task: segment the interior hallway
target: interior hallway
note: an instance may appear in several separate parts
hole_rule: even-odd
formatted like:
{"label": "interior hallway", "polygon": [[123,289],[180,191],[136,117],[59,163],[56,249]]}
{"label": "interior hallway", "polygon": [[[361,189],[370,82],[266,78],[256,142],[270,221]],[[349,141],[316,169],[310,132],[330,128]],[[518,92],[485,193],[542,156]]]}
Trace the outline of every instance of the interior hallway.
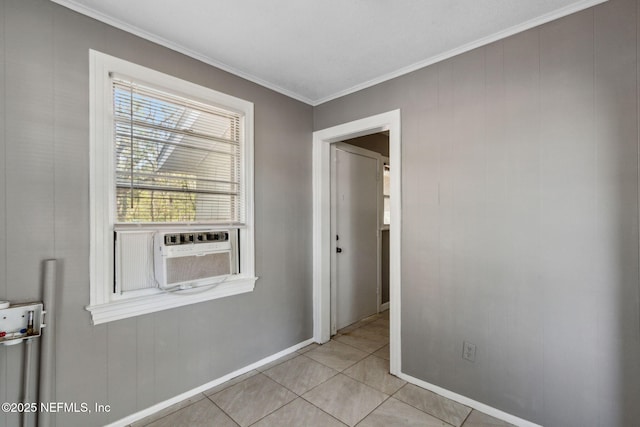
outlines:
{"label": "interior hallway", "polygon": [[325,345],[313,344],[238,377],[135,423],[130,427],[195,427],[214,426],[219,427],[254,426],[265,427],[300,426],[311,427],[368,426],[391,427],[395,426],[460,427],[505,427],[509,424],[406,382],[389,374],[389,311],[362,320],[341,330]]}

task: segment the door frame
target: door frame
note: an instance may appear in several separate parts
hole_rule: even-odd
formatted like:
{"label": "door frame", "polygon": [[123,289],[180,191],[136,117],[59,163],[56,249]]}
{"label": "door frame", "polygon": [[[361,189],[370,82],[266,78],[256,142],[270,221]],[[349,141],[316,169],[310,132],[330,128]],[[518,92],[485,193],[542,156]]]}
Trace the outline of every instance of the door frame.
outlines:
{"label": "door frame", "polygon": [[401,268],[401,118],[399,109],[323,129],[313,133],[312,174],[313,178],[313,286],[314,342],[323,343],[330,340],[330,315],[331,297],[330,293],[331,231],[331,199],[330,144],[357,137],[385,131],[389,131],[389,157],[394,166],[390,169],[391,189],[391,215],[393,226],[390,232],[390,282],[389,286],[390,308],[390,372],[397,376],[401,371]]}
{"label": "door frame", "polygon": [[[330,144],[330,155],[333,163],[334,157],[334,150],[341,150],[354,155],[358,155],[376,160],[376,277],[376,313],[380,313],[381,309],[381,228],[382,220],[381,216],[382,212],[382,160],[383,156],[379,153],[363,148],[351,145],[343,141]],[[337,223],[337,178],[336,173],[337,169],[331,165],[331,219],[330,223],[331,229],[331,249],[331,259],[330,264],[331,272],[330,285],[331,289],[330,326],[330,336],[336,335],[337,330],[337,293],[339,284],[337,278],[337,254],[336,249],[339,243],[332,237],[338,233],[336,229]]]}

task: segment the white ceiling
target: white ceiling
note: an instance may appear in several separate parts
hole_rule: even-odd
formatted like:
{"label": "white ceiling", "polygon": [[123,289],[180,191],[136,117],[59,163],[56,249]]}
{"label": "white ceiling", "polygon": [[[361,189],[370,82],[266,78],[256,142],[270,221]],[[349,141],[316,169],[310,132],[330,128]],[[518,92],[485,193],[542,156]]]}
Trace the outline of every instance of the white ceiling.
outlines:
{"label": "white ceiling", "polygon": [[67,7],[191,56],[312,105],[318,104],[406,73],[446,58],[599,3],[606,0],[132,0],[52,0]]}

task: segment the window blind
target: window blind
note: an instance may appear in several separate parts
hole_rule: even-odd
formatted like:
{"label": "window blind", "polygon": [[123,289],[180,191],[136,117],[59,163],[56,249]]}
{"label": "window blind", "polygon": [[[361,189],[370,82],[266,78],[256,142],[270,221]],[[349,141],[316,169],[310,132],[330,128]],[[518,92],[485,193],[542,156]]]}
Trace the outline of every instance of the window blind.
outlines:
{"label": "window blind", "polygon": [[199,222],[241,225],[245,222],[241,182],[242,172],[241,152],[242,122],[240,114],[160,90],[142,83],[112,75],[115,150],[116,218],[119,223],[186,223]]}

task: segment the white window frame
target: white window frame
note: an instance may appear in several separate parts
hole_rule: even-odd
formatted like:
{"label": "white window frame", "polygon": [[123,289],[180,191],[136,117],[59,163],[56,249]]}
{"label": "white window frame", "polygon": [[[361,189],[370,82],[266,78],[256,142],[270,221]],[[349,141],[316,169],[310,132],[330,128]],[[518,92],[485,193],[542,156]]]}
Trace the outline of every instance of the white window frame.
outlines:
{"label": "white window frame", "polygon": [[[254,194],[253,126],[254,108],[252,103],[94,50],[90,50],[90,253],[90,302],[86,309],[91,312],[93,324],[99,324],[195,303],[253,291],[255,284]],[[240,228],[240,274],[235,275],[209,290],[180,295],[160,291],[147,295],[124,298],[113,293],[114,269],[114,227],[116,223],[115,212],[115,189],[112,90],[110,73],[126,75],[186,97],[240,113],[243,117],[244,138],[242,142],[243,182],[246,225]],[[190,224],[178,224],[175,228],[184,228]],[[202,227],[202,223],[194,223],[194,228]],[[148,225],[152,229],[158,225]]]}

